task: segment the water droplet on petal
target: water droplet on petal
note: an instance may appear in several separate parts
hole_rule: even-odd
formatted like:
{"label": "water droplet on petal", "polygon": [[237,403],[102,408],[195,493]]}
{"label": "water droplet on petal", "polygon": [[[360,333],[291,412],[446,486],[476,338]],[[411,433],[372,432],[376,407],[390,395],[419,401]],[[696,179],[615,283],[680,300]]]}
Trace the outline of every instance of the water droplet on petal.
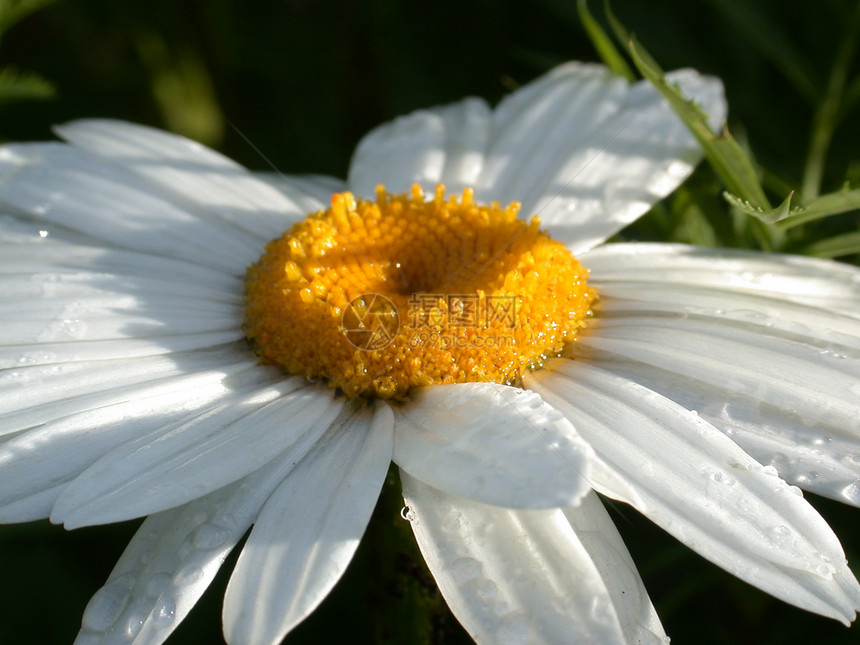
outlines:
{"label": "water droplet on petal", "polygon": [[735,480],[732,478],[720,472],[715,472],[710,475],[711,480],[715,482],[720,483],[726,486],[731,486],[735,484]]}
{"label": "water droplet on petal", "polygon": [[767,476],[778,477],[778,472],[775,467],[771,465],[763,466],[762,473]]}
{"label": "water droplet on petal", "polygon": [[453,561],[451,565],[451,575],[457,583],[461,584],[474,579],[480,576],[483,568],[480,562],[472,558],[467,557],[463,558],[458,558]]}
{"label": "water droplet on petal", "polygon": [[85,610],[82,620],[82,627],[90,631],[103,632],[114,624],[121,614],[128,601],[128,596],[135,583],[135,577],[129,574],[110,581],[93,595]]}
{"label": "water droplet on petal", "polygon": [[203,524],[196,530],[194,538],[194,544],[197,548],[204,549],[213,549],[222,546],[229,538],[229,531],[223,528],[215,526],[211,524]]}
{"label": "water droplet on petal", "polygon": [[529,626],[528,619],[523,613],[513,613],[506,616],[500,621],[495,641],[500,645],[524,645],[529,642]]}
{"label": "water droplet on petal", "polygon": [[401,510],[400,514],[403,519],[412,522],[415,518],[415,514],[413,510],[408,506],[404,506]]}
{"label": "water droplet on petal", "polygon": [[156,625],[164,627],[171,624],[174,620],[176,616],[176,601],[172,598],[164,598],[153,611],[153,615]]}
{"label": "water droplet on petal", "polygon": [[175,573],[174,578],[175,583],[179,586],[189,586],[197,582],[199,579],[203,577],[203,570],[198,567],[194,567],[187,570],[180,570]]}
{"label": "water droplet on petal", "polygon": [[148,613],[146,612],[135,611],[128,619],[125,632],[128,637],[133,639],[135,637],[139,634],[146,620]]}
{"label": "water droplet on petal", "polygon": [[842,496],[853,504],[860,505],[860,479],[853,481],[853,482],[842,489],[841,494]]}
{"label": "water droplet on petal", "polygon": [[777,543],[781,543],[791,534],[791,530],[787,526],[783,525],[779,525],[769,529],[772,535]]}
{"label": "water droplet on petal", "polygon": [[835,569],[832,565],[823,563],[816,566],[814,571],[821,576],[827,579],[832,579]]}

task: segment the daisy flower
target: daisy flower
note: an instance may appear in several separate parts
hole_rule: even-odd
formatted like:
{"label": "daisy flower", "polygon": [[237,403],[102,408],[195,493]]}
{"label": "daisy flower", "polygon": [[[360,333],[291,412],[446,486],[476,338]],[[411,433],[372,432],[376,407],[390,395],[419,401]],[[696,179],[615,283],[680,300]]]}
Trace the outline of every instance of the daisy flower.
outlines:
{"label": "daisy flower", "polygon": [[[699,157],[699,148],[652,87],[615,78],[599,65],[566,64],[508,96],[494,110],[477,98],[404,116],[371,132],[357,147],[346,182],[322,177],[275,178],[252,173],[194,142],[143,127],[103,120],[74,122],[56,129],[66,143],[11,145],[0,148],[0,269],[4,298],[0,306],[0,521],[18,522],[47,518],[71,528],[148,516],[83,617],[78,643],[161,643],[190,611],[232,548],[251,528],[227,587],[223,613],[225,638],[233,645],[277,643],[321,602],[342,574],[361,539],[392,459],[400,468],[410,526],[445,599],[477,643],[667,642],[635,566],[596,493],[628,503],[693,550],[740,578],[796,606],[849,623],[860,605],[860,590],[835,535],[796,487],[860,506],[860,270],[829,261],[667,244],[601,244],[681,183]],[[671,78],[720,125],[725,109],[720,82],[681,70]]]}

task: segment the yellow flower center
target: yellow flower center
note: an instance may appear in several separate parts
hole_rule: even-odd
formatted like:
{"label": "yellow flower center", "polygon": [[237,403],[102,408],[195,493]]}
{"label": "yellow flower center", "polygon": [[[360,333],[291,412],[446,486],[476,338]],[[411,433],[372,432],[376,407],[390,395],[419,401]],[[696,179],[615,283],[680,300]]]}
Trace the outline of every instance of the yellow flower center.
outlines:
{"label": "yellow flower center", "polygon": [[587,272],[561,244],[540,231],[537,216],[527,223],[517,218],[519,203],[475,205],[471,188],[449,198],[440,184],[429,201],[416,184],[408,194],[392,195],[378,186],[376,201],[364,201],[347,192],[333,195],[330,209],[312,214],[267,246],[261,259],[247,270],[245,333],[264,362],[276,364],[289,372],[325,381],[349,395],[404,399],[412,388],[433,384],[477,381],[519,385],[525,372],[540,367],[546,358],[557,355],[583,325],[596,292],[587,285]]}

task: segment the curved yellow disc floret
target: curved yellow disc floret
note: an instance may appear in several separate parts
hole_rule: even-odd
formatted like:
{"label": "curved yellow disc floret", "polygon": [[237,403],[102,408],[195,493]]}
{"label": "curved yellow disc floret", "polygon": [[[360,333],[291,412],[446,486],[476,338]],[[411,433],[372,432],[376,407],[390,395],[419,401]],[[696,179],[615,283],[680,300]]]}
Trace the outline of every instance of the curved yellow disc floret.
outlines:
{"label": "curved yellow disc floret", "polygon": [[540,231],[537,216],[527,223],[517,219],[518,202],[507,206],[474,204],[472,189],[465,189],[461,197],[447,197],[441,185],[429,201],[416,184],[408,194],[390,195],[380,185],[375,201],[358,200],[351,193],[333,194],[330,209],[312,214],[267,246],[261,259],[247,270],[245,331],[262,360],[342,389],[348,395],[406,398],[411,388],[431,384],[479,381],[518,385],[525,371],[538,368],[548,356],[557,355],[583,325],[596,292],[586,284],[587,272],[561,244]]}

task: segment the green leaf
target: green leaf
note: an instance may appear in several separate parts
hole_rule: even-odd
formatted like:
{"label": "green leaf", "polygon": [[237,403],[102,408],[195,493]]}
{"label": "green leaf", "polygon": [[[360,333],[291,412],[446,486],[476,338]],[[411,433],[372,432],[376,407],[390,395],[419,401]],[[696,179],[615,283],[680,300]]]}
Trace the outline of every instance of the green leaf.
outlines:
{"label": "green leaf", "polygon": [[629,81],[635,80],[636,76],[601,25],[594,18],[587,7],[587,0],[578,0],[578,11],[580,20],[587,34],[602,60],[612,72],[625,78]]}
{"label": "green leaf", "polygon": [[778,207],[771,209],[764,209],[756,206],[728,192],[724,192],[723,195],[727,202],[744,213],[753,216],[765,223],[772,224],[784,220],[790,216],[801,211],[800,208],[791,209],[791,200],[795,191],[791,191],[787,197]]}
{"label": "green leaf", "polygon": [[707,115],[692,101],[685,98],[678,89],[667,81],[664,72],[636,39],[632,37],[629,41],[629,52],[637,68],[668,101],[671,106],[702,146],[710,164],[729,192],[737,196],[752,207],[767,211],[771,209],[751,159],[726,129],[718,136],[713,132],[707,122]]}
{"label": "green leaf", "polygon": [[800,253],[819,257],[832,258],[856,254],[860,254],[860,231],[857,231],[840,235],[817,242],[800,249]]}
{"label": "green leaf", "polygon": [[835,215],[860,209],[860,189],[851,189],[846,185],[841,190],[823,195],[802,207],[792,210],[789,217],[785,218],[780,222],[780,226],[785,229],[816,220]]}
{"label": "green leaf", "polygon": [[46,99],[54,97],[55,88],[49,81],[35,74],[27,72],[20,72],[8,67],[0,70],[0,104],[6,103],[18,100]]}
{"label": "green leaf", "polygon": [[844,31],[836,52],[835,58],[823,96],[818,100],[813,117],[811,137],[801,185],[801,194],[806,200],[814,199],[819,195],[824,175],[828,152],[842,113],[842,104],[850,70],[853,66],[858,43],[860,39],[860,4],[856,4],[854,14],[845,21]]}

